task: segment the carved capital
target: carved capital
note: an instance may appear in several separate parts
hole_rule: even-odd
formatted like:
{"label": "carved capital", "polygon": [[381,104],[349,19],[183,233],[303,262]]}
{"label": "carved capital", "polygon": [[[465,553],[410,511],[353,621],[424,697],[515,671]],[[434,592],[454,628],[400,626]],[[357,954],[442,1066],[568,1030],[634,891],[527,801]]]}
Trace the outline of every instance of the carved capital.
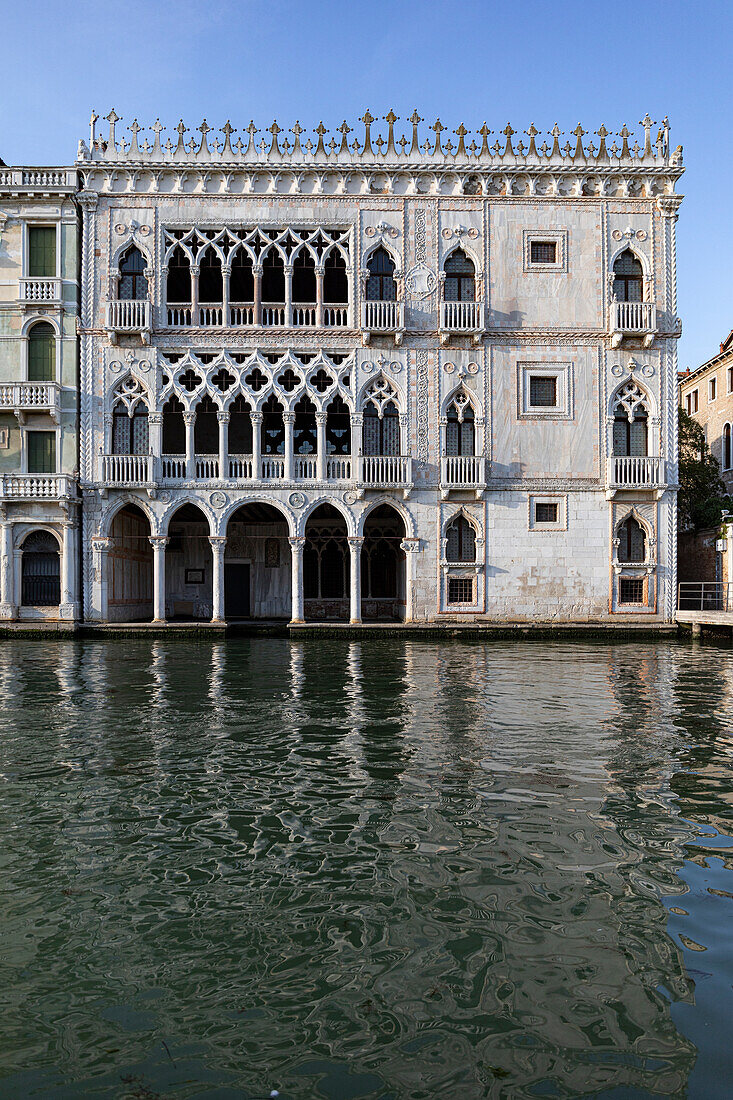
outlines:
{"label": "carved capital", "polygon": [[94,536],[91,540],[92,549],[96,553],[103,554],[109,551],[114,546],[114,541],[112,538],[99,536]]}
{"label": "carved capital", "polygon": [[363,545],[365,541],[365,536],[349,536],[347,541],[352,549],[356,550],[360,549]]}
{"label": "carved capital", "polygon": [[219,553],[223,554],[227,544],[227,536],[208,536],[209,542],[214,553]]}
{"label": "carved capital", "polygon": [[184,422],[187,426],[194,425],[196,417],[196,412],[189,410],[185,410],[182,415]]}
{"label": "carved capital", "polygon": [[406,553],[415,553],[420,551],[420,540],[416,538],[406,538],[400,542],[400,548]]}
{"label": "carved capital", "polygon": [[228,423],[230,420],[230,410],[217,410],[217,418],[218,422],[223,423]]}
{"label": "carved capital", "polygon": [[149,536],[149,541],[153,548],[154,552],[163,552],[169,543],[169,539],[167,536],[157,535]]}
{"label": "carved capital", "polygon": [[289,537],[288,540],[291,550],[294,554],[302,554],[305,547],[306,539],[305,537]]}

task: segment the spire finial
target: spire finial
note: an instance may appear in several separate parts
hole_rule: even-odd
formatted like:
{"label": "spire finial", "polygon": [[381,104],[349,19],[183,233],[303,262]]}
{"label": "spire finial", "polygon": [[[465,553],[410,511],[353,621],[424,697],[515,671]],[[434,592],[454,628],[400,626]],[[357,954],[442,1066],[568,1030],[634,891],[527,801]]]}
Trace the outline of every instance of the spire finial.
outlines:
{"label": "spire finial", "polygon": [[595,134],[600,137],[600,141],[597,159],[606,159],[608,155],[606,147],[606,137],[608,136],[608,132],[603,123]]}
{"label": "spire finial", "polygon": [[225,125],[221,128],[221,132],[225,135],[225,140],[222,152],[231,154],[233,151],[231,145],[231,136],[235,131],[228,119]]}
{"label": "spire finial", "polygon": [[506,137],[507,140],[504,155],[514,155],[514,152],[512,144],[512,137],[515,132],[509,123],[502,132]]}
{"label": "spire finial", "polygon": [[248,144],[246,152],[254,149],[254,137],[259,131],[251,119],[246,131],[248,134]]}
{"label": "spire finial", "polygon": [[371,144],[370,129],[371,125],[374,121],[374,119],[367,108],[365,115],[358,120],[363,122],[365,126],[365,140],[363,150],[363,154],[372,154],[373,152]]}
{"label": "spire finial", "polygon": [[394,139],[394,124],[399,119],[391,108],[388,113],[383,119],[388,122],[388,129],[387,152],[395,152]]}
{"label": "spire finial", "polygon": [[338,153],[348,153],[349,151],[347,136],[352,130],[347,123],[345,119],[341,126],[337,128],[337,132],[341,132],[342,137],[341,145]]}
{"label": "spire finial", "polygon": [[645,134],[644,149],[643,157],[652,156],[651,133],[651,127],[656,124],[650,117],[648,111],[640,122],[644,129]]}
{"label": "spire finial", "polygon": [[469,132],[461,122],[458,128],[453,132],[460,138],[456,152],[456,156],[466,156],[465,142],[464,141],[465,137]]}
{"label": "spire finial", "polygon": [[481,128],[478,132],[482,135],[482,146],[480,151],[480,155],[487,154],[487,156],[490,152],[488,144],[488,137],[492,132],[488,127],[485,120]]}
{"label": "spire finial", "polygon": [[562,133],[556,121],[554,126],[550,132],[553,137],[553,146],[551,152],[551,156],[561,156],[561,152],[559,142],[559,137]]}
{"label": "spire finial", "polygon": [[419,123],[424,120],[419,115],[416,108],[410,117],[409,121],[411,122],[413,129],[412,143],[410,153],[419,153],[418,129]]}
{"label": "spire finial", "polygon": [[323,139],[325,134],[328,132],[321,119],[318,126],[314,131],[318,136],[318,141],[316,149],[316,155],[321,153],[325,156],[326,152]]}
{"label": "spire finial", "polygon": [[619,132],[619,135],[622,139],[621,157],[630,157],[630,151],[628,141],[629,136],[631,136],[631,132],[628,129],[625,122]]}
{"label": "spire finial", "polygon": [[188,132],[182,119],[181,119],[177,125],[176,130],[179,136],[177,145],[175,151],[175,155],[185,155],[184,133]]}
{"label": "spire finial", "polygon": [[532,122],[529,129],[525,132],[530,138],[529,148],[528,153],[529,157],[537,157],[537,152],[535,139],[538,134],[538,131]]}
{"label": "spire finial", "polygon": [[297,120],[295,124],[290,131],[294,134],[295,138],[293,146],[293,155],[297,152],[303,152],[300,143],[300,136],[304,131]]}
{"label": "spire finial", "polygon": [[99,115],[92,109],[90,121],[90,151],[94,147],[96,139],[96,132],[95,128]]}
{"label": "spire finial", "polygon": [[272,155],[273,153],[280,154],[280,151],[278,141],[278,135],[281,131],[281,129],[278,125],[276,120],[273,120],[273,122],[266,132],[270,133],[272,137],[271,147],[268,154]]}
{"label": "spire finial", "polygon": [[582,127],[580,123],[572,133],[576,138],[575,158],[584,158],[585,155],[582,143],[582,138],[587,132]]}
{"label": "spire finial", "polygon": [[110,126],[108,144],[108,149],[114,152],[116,150],[115,137],[115,126],[116,122],[121,120],[112,107],[112,109],[106,117],[106,121],[108,121]]}
{"label": "spire finial", "polygon": [[441,133],[445,128],[438,117],[431,128],[436,134],[435,144],[433,150],[433,154],[442,153],[443,151],[441,145]]}

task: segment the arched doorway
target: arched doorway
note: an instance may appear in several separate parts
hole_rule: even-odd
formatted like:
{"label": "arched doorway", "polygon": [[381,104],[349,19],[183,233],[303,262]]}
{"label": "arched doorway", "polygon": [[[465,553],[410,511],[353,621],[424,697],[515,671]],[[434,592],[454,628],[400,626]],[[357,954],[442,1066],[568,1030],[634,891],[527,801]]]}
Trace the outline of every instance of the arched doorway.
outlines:
{"label": "arched doorway", "polygon": [[153,550],[149,538],[151,533],[149,520],[143,510],[135,504],[127,504],[115,515],[110,528],[112,544],[108,557],[108,604],[107,619],[111,622],[138,622],[151,620],[153,616]]}
{"label": "arched doorway", "polygon": [[168,544],[165,550],[166,618],[173,621],[208,621],[212,618],[213,600],[212,556],[209,540],[210,528],[209,522],[202,510],[195,505],[188,503],[183,505],[171,516],[168,526]]}
{"label": "arched doorway", "polygon": [[403,519],[394,507],[386,503],[378,506],[368,515],[364,527],[364,541],[362,549],[362,616],[364,620],[381,621],[401,621],[405,619],[406,584],[405,554],[400,545],[406,534]]}
{"label": "arched doorway", "polygon": [[59,544],[55,536],[46,530],[31,532],[24,540],[22,546],[22,568],[21,605],[25,607],[52,607],[60,605],[60,563]]}
{"label": "arched doorway", "polygon": [[350,559],[346,523],[340,512],[327,502],[315,509],[308,519],[306,527],[306,540],[303,555],[303,583],[305,619],[313,621],[343,621],[349,619],[349,583]]}
{"label": "arched doorway", "polygon": [[283,514],[272,505],[261,503],[249,503],[238,508],[230,517],[227,527],[227,540],[224,557],[225,618],[229,620],[240,619],[291,619],[291,562],[287,522]]}

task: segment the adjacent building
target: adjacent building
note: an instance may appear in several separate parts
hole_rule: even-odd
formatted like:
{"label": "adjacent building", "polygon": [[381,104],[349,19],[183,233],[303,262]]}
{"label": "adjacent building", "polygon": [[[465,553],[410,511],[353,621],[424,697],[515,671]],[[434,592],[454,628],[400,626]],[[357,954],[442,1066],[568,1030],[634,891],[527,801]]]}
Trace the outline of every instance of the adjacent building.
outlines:
{"label": "adjacent building", "polygon": [[679,405],[703,427],[708,448],[720,464],[721,476],[728,494],[733,494],[733,455],[731,449],[731,433],[733,426],[733,330],[721,344],[719,353],[694,370],[679,374]]}
{"label": "adjacent building", "polygon": [[79,619],[80,612],[78,576],[79,565],[77,332],[78,268],[77,174],[75,168],[0,167],[0,618],[7,620]]}

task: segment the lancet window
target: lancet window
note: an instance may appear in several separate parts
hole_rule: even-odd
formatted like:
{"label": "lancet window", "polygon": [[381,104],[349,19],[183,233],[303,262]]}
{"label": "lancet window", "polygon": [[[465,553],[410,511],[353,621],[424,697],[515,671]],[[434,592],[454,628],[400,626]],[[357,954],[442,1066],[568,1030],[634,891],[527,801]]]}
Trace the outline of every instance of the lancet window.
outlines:
{"label": "lancet window", "polygon": [[326,432],[326,448],[327,454],[338,455],[346,455],[350,454],[351,449],[349,408],[340,396],[336,396],[327,407]]}
{"label": "lancet window", "polygon": [[239,394],[230,407],[230,419],[228,427],[228,446],[230,454],[239,455],[252,455],[252,424],[250,407],[243,395]]}
{"label": "lancet window", "polygon": [[396,391],[386,379],[381,378],[374,381],[367,390],[365,403],[363,409],[363,454],[371,455],[395,456],[400,454],[400,431],[399,414],[396,402]]}
{"label": "lancet window", "polygon": [[201,260],[199,278],[199,301],[203,304],[220,304],[223,299],[223,281],[221,260],[211,246],[204,254]]}
{"label": "lancet window", "polygon": [[475,562],[476,553],[475,536],[475,530],[471,523],[462,515],[458,515],[449,524],[446,530],[447,542],[446,551],[447,561],[453,563]]}
{"label": "lancet window", "polygon": [[613,271],[614,275],[613,293],[616,300],[627,302],[640,302],[644,300],[643,285],[643,269],[641,263],[630,249],[627,249],[619,255],[614,263]]}
{"label": "lancet window", "polygon": [[372,254],[367,263],[368,275],[366,286],[366,298],[370,301],[395,301],[397,296],[394,274],[395,264],[387,250],[380,246]]}
{"label": "lancet window", "polygon": [[191,298],[191,278],[190,261],[181,247],[177,246],[173,251],[169,259],[167,279],[167,299],[169,303],[184,304],[190,304]]}
{"label": "lancet window", "polygon": [[618,392],[614,405],[613,440],[613,454],[619,456],[644,456],[648,454],[648,412],[646,395],[635,382],[629,382]]}
{"label": "lancet window", "polygon": [[467,396],[463,393],[459,393],[454,398],[447,409],[446,434],[446,455],[450,457],[455,456],[473,456],[475,452],[475,422],[473,409]]}
{"label": "lancet window", "polygon": [[475,268],[473,262],[461,248],[455,250],[449,255],[444,264],[445,279],[444,284],[444,301],[475,301]]}
{"label": "lancet window", "polygon": [[209,396],[205,395],[196,407],[196,416],[194,426],[194,452],[199,455],[211,455],[217,453],[219,442],[219,436],[217,414],[217,406]]}
{"label": "lancet window", "polygon": [[305,395],[296,404],[294,408],[295,415],[293,440],[294,454],[312,454],[316,452],[317,446],[316,421],[316,409],[314,403]]}
{"label": "lancet window", "polygon": [[133,246],[128,249],[120,260],[118,286],[118,300],[145,300],[148,296],[147,263],[139,249]]}
{"label": "lancet window", "polygon": [[119,455],[147,455],[149,451],[148,408],[146,402],[144,388],[136,378],[128,377],[117,386],[113,395],[112,424],[112,453]]}
{"label": "lancet window", "polygon": [[622,563],[641,563],[645,561],[646,555],[646,538],[644,530],[641,525],[633,516],[629,516],[618,528],[618,561]]}
{"label": "lancet window", "polygon": [[284,453],[285,447],[285,431],[282,405],[272,396],[267,399],[262,409],[263,414],[261,430],[261,449],[263,455],[279,455]]}

